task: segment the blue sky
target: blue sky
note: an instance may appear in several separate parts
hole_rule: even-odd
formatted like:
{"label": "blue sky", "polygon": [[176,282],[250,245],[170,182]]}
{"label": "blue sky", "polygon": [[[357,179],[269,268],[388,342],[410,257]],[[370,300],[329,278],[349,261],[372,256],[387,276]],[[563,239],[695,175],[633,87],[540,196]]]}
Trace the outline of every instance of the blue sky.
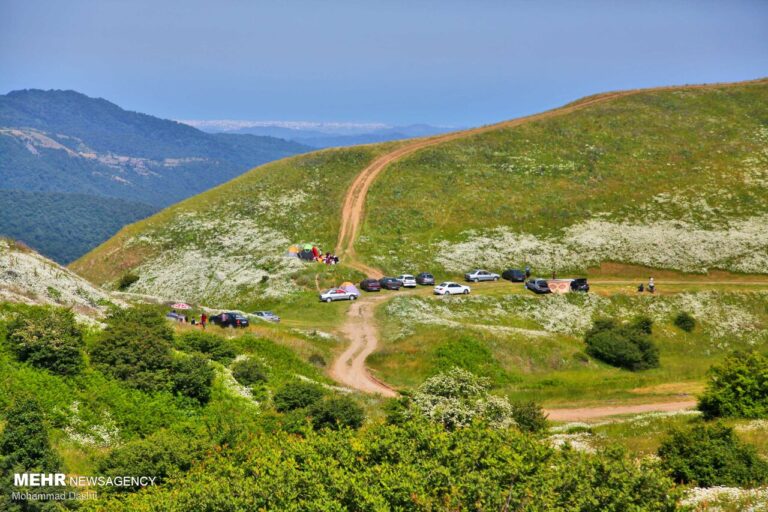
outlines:
{"label": "blue sky", "polygon": [[744,80],[768,75],[768,1],[504,1],[338,0],[230,1],[0,0],[0,92],[23,88],[66,88],[105,98],[129,109],[175,119],[302,120],[376,122],[399,124],[421,122],[454,126],[478,125],[556,106],[581,96],[607,90],[659,85]]}

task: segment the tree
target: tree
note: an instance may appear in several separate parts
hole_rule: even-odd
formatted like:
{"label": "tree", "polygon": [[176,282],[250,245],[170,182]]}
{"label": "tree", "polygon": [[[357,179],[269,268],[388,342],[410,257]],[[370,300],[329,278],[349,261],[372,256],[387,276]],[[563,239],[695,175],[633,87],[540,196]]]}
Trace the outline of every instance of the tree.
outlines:
{"label": "tree", "polygon": [[280,412],[285,412],[310,407],[322,399],[324,393],[321,387],[313,383],[296,380],[285,384],[280,388],[276,392],[273,399],[275,405],[275,409]]}
{"label": "tree", "polygon": [[78,373],[84,365],[82,350],[84,344],[82,335],[75,321],[74,314],[68,309],[48,307],[30,307],[16,314],[8,326],[8,338],[10,345],[18,360],[61,375],[70,375]]}
{"label": "tree", "polygon": [[726,357],[722,363],[711,367],[708,373],[708,381],[704,394],[699,398],[698,409],[709,419],[719,417],[768,418],[768,358],[754,350],[747,353],[735,352]]}
{"label": "tree", "polygon": [[633,371],[642,370],[659,366],[659,354],[658,349],[651,339],[652,327],[652,320],[646,317],[639,317],[628,324],[619,324],[615,321],[610,319],[597,320],[586,334],[585,339],[588,354],[609,364]]}
{"label": "tree", "polygon": [[97,368],[107,374],[124,381],[137,388],[146,391],[156,391],[168,388],[173,334],[161,312],[152,306],[135,306],[131,308],[114,310],[106,320],[107,326],[99,336],[91,352],[92,360]]}
{"label": "tree", "polygon": [[712,425],[700,424],[688,430],[679,429],[671,431],[661,445],[658,452],[662,465],[678,483],[691,484],[703,487],[720,486],[755,486],[768,482],[768,463],[759,457],[754,447],[741,442],[734,433],[733,429],[718,423]]}

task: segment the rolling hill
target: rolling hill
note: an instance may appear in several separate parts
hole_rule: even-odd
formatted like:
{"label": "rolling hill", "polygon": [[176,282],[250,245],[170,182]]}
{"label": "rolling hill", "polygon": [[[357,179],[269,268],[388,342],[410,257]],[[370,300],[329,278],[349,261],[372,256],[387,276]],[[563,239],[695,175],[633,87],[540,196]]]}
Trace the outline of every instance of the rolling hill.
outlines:
{"label": "rolling hill", "polygon": [[[531,264],[537,273],[581,271],[604,262],[630,263],[655,268],[699,272],[716,269],[750,273],[768,273],[768,193],[768,82],[760,80],[738,84],[653,89],[598,95],[531,118],[438,137],[393,162],[371,185],[356,243],[356,257],[387,272],[431,270],[441,276],[452,276],[474,265],[499,270],[508,265]],[[264,165],[222,186],[173,206],[160,214],[126,228],[114,238],[74,263],[72,268],[99,284],[108,284],[130,269],[143,277],[134,285],[138,291],[235,304],[254,297],[281,298],[300,288],[309,269],[283,255],[290,243],[311,242],[328,251],[336,244],[345,189],[363,168],[407,143],[395,142],[311,153]]]}
{"label": "rolling hill", "polygon": [[[209,134],[179,123],[125,110],[103,99],[91,98],[73,91],[20,90],[0,96],[0,195],[5,206],[0,222],[0,234],[19,236],[17,226],[38,220],[37,231],[56,223],[79,225],[89,222],[94,228],[88,237],[75,239],[67,252],[58,248],[57,231],[47,231],[36,237],[21,236],[22,240],[61,262],[68,262],[86,252],[115,232],[115,220],[131,222],[185,198],[201,192],[235,177],[253,166],[309,150],[307,146],[275,138],[250,135]],[[8,190],[32,193],[78,194],[77,200],[85,206],[81,209],[47,210],[43,208],[50,198],[41,198],[38,213],[31,219],[18,219],[22,211],[27,211],[32,199],[15,194],[7,194]],[[123,200],[110,207],[115,216],[81,216],[79,212],[103,209],[109,198]],[[127,201],[136,206],[127,215]],[[51,212],[55,212],[56,221],[50,220]]]}

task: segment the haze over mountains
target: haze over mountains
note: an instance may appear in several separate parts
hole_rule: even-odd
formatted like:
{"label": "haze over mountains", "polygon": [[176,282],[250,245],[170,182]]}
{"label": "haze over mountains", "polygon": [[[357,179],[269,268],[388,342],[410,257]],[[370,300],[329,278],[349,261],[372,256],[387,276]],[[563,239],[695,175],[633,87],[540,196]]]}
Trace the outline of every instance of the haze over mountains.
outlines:
{"label": "haze over mountains", "polygon": [[381,123],[314,122],[302,121],[254,121],[232,120],[182,120],[181,122],[211,133],[247,134],[277,137],[296,142],[315,148],[340,147],[381,142],[434,135],[459,129],[457,127],[437,126],[426,124],[414,124],[403,126],[392,126]]}
{"label": "haze over mountains", "polygon": [[260,164],[310,150],[307,146],[273,137],[244,134],[210,134],[180,123],[126,110],[104,99],[91,98],[74,91],[48,90],[19,90],[0,97],[0,234],[21,240],[63,264],[71,261],[106,239],[122,226],[151,214],[164,207],[223,183]]}

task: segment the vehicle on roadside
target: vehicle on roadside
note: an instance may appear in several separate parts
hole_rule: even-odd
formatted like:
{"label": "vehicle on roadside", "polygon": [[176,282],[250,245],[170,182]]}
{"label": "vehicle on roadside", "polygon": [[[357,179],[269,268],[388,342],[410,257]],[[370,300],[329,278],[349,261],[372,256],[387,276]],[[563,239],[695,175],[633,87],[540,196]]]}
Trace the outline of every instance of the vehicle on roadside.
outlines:
{"label": "vehicle on roadside", "polygon": [[382,289],[394,290],[398,290],[402,287],[402,283],[396,278],[392,277],[384,277],[379,280]]}
{"label": "vehicle on roadside", "polygon": [[242,314],[233,312],[227,312],[209,317],[209,322],[220,327],[241,328],[245,328],[249,326],[249,321],[247,317]]}
{"label": "vehicle on roadside", "polygon": [[497,281],[501,277],[497,274],[481,269],[477,269],[465,274],[465,280],[469,282],[490,281]]}
{"label": "vehicle on roadside", "polygon": [[434,295],[448,295],[469,294],[471,290],[469,286],[468,286],[453,282],[444,282],[434,287]]}
{"label": "vehicle on roadside", "polygon": [[345,300],[349,300],[351,301],[357,299],[359,295],[355,292],[346,290],[342,288],[333,288],[319,294],[319,297],[321,301],[329,303],[334,301]]}
{"label": "vehicle on roadside", "polygon": [[268,321],[276,323],[280,323],[280,317],[276,315],[270,311],[255,311],[251,316],[255,317],[261,320]]}
{"label": "vehicle on roadside", "polygon": [[589,292],[590,288],[586,278],[577,278],[573,279],[570,285],[570,290],[576,292]]}
{"label": "vehicle on roadside", "polygon": [[513,282],[524,282],[526,278],[526,275],[524,271],[517,269],[507,269],[500,275],[504,279]]}
{"label": "vehicle on roadside", "polygon": [[369,278],[361,281],[360,284],[360,288],[365,291],[370,292],[381,291],[382,287],[379,281],[375,279]]}
{"label": "vehicle on roadside", "polygon": [[416,275],[416,280],[417,284],[422,285],[435,285],[435,278],[431,273],[423,272]]}
{"label": "vehicle on roadside", "polygon": [[416,280],[414,276],[409,274],[401,274],[396,279],[401,282],[403,287],[408,287],[412,288],[417,286]]}
{"label": "vehicle on roadside", "polygon": [[525,284],[525,288],[537,294],[545,294],[552,293],[547,282],[545,279],[537,278],[528,280]]}

